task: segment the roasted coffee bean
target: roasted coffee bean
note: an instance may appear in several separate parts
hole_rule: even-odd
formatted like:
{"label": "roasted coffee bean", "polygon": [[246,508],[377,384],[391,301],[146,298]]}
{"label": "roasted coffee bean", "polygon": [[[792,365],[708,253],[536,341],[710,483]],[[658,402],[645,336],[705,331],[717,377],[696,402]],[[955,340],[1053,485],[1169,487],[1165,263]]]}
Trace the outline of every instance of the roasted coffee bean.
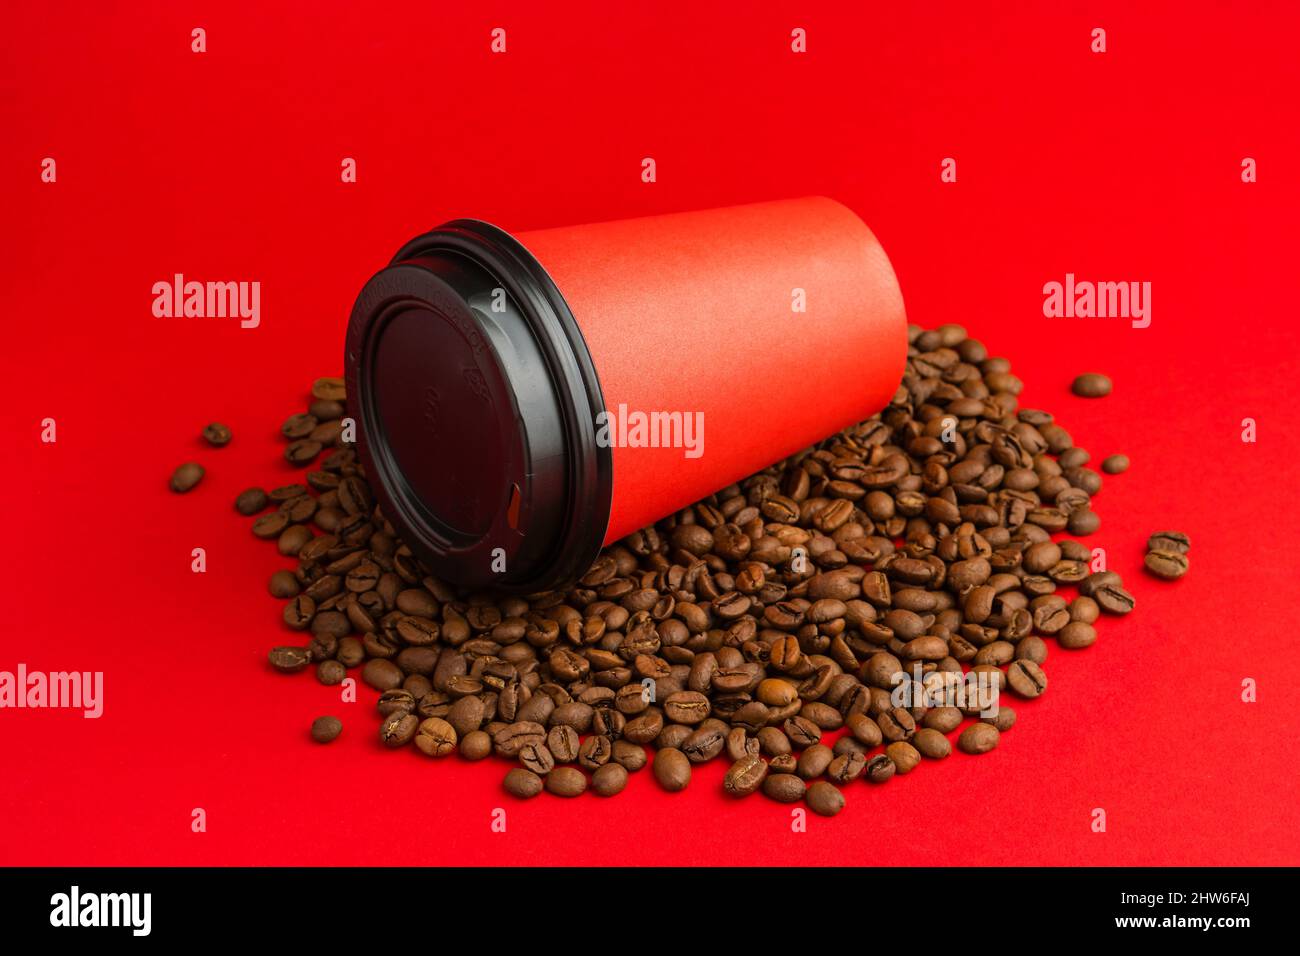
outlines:
{"label": "roasted coffee bean", "polygon": [[346,667],[350,668],[360,665],[365,659],[365,648],[361,641],[354,637],[349,637],[340,638],[338,649],[336,653],[336,659]]}
{"label": "roasted coffee bean", "polygon": [[611,762],[597,768],[592,776],[592,788],[595,793],[604,797],[614,796],[621,792],[626,786],[628,779],[628,770],[616,762]]}
{"label": "roasted coffee bean", "polygon": [[827,767],[826,772],[828,778],[838,783],[848,783],[858,778],[865,770],[867,763],[866,755],[856,751],[848,751],[834,757]]}
{"label": "roasted coffee bean", "polygon": [[923,719],[924,727],[946,735],[957,728],[962,723],[962,713],[958,708],[951,706],[942,706],[928,710]]}
{"label": "roasted coffee bean", "polygon": [[1069,604],[1071,620],[1087,623],[1093,623],[1100,617],[1100,608],[1092,598],[1085,596],[1078,596]]}
{"label": "roasted coffee bean", "polygon": [[377,658],[367,662],[362,670],[362,680],[369,686],[381,692],[392,690],[400,687],[404,677],[403,672],[389,660]]}
{"label": "roasted coffee bean", "polygon": [[612,743],[608,737],[601,735],[593,735],[583,740],[579,750],[578,762],[581,766],[589,770],[594,770],[608,763],[612,755]]}
{"label": "roasted coffee bean", "polygon": [[290,442],[286,448],[284,456],[289,463],[298,467],[305,467],[318,457],[323,448],[322,444],[318,441],[307,439]]}
{"label": "roasted coffee bean", "polygon": [[420,722],[415,735],[415,746],[428,757],[440,757],[448,755],[456,749],[458,738],[457,733],[450,723],[437,717],[431,717]]}
{"label": "roasted coffee bean", "polygon": [[625,740],[614,740],[612,747],[612,760],[622,766],[631,773],[643,768],[647,762],[647,756],[643,747]]}
{"label": "roasted coffee bean", "polygon": [[781,730],[775,727],[764,727],[759,730],[756,736],[760,745],[761,752],[772,757],[792,752],[791,740]]}
{"label": "roasted coffee bean", "polygon": [[459,735],[463,736],[479,728],[483,722],[485,709],[482,699],[477,696],[465,696],[452,703],[447,713],[446,718]]}
{"label": "roasted coffee bean", "polygon": [[775,801],[783,803],[794,803],[803,798],[806,791],[806,785],[803,779],[792,773],[768,773],[762,782],[761,788],[764,795]]}
{"label": "roasted coffee bean", "polygon": [[252,531],[255,536],[264,539],[277,539],[291,521],[286,513],[278,511],[263,515],[255,520],[252,526]]}
{"label": "roasted coffee bean", "polygon": [[769,772],[774,773],[794,773],[797,768],[797,759],[793,753],[774,756],[769,760]]}
{"label": "roasted coffee bean", "polygon": [[986,723],[978,722],[970,725],[961,733],[958,739],[958,747],[964,752],[971,754],[982,754],[991,751],[998,745],[1000,734],[996,727]]}
{"label": "roasted coffee bean", "polygon": [[814,812],[821,816],[830,817],[836,815],[844,808],[846,800],[842,792],[836,787],[825,781],[816,781],[808,786],[805,797],[808,807]]}
{"label": "roasted coffee bean", "polygon": [[507,757],[517,757],[525,746],[545,743],[547,733],[540,724],[527,721],[517,721],[516,723],[505,726],[494,735],[494,747],[499,755]]}
{"label": "roasted coffee bean", "polygon": [[1109,395],[1112,389],[1112,382],[1108,376],[1098,373],[1085,373],[1075,378],[1070,388],[1076,396],[1094,398]]}
{"label": "roasted coffee bean", "polygon": [[1009,730],[1016,722],[1017,715],[1014,709],[1006,705],[999,704],[996,713],[989,716],[981,716],[980,720],[997,728],[1000,733]]}
{"label": "roasted coffee bean", "polygon": [[1031,660],[1019,659],[1012,662],[1007,671],[1007,683],[1013,691],[1023,697],[1034,699],[1039,696],[1045,691],[1047,684],[1047,678],[1040,666]]}
{"label": "roasted coffee bean", "polygon": [[1159,551],[1172,552],[1185,555],[1190,551],[1190,539],[1186,534],[1176,531],[1161,531],[1152,534],[1148,539],[1147,544],[1148,551]]}
{"label": "roasted coffee bean", "polygon": [[293,673],[305,669],[311,662],[311,654],[306,648],[287,646],[274,647],[269,653],[268,658],[272,667],[279,671],[286,673]]}
{"label": "roasted coffee bean", "polygon": [[681,724],[696,724],[705,719],[709,714],[711,709],[709,700],[704,694],[692,691],[681,691],[668,697],[664,703],[664,713],[667,718]]}
{"label": "roasted coffee bean", "polygon": [[724,778],[724,790],[729,794],[735,796],[746,796],[756,791],[763,783],[768,771],[767,763],[758,755],[747,755],[736,761],[727,772]]}
{"label": "roasted coffee bean", "polygon": [[202,438],[214,447],[223,447],[229,443],[232,437],[231,431],[226,425],[214,422],[209,424],[202,430]]}
{"label": "roasted coffee bean", "polygon": [[[1042,639],[1035,636],[1030,636],[1022,639],[1016,646],[1015,658],[1030,660],[1040,665],[1046,662],[1048,651],[1046,644]],[[1061,635],[1073,622],[1069,622],[1056,632],[1059,641]]]}
{"label": "roasted coffee bean", "polygon": [[[1081,649],[1092,645],[1096,641],[1097,635],[1096,629],[1090,624],[1080,621],[1073,621],[1057,632],[1056,639],[1059,646],[1066,649]],[[1042,664],[1043,660],[1034,660],[1026,655],[1026,660],[1032,660],[1037,664]],[[1045,648],[1042,655],[1045,659],[1046,653]]]}
{"label": "roasted coffee bean", "polygon": [[519,767],[509,770],[504,779],[504,788],[512,796],[523,799],[535,797],[541,793],[544,786],[542,778],[528,770]]}
{"label": "roasted coffee bean", "polygon": [[252,487],[242,492],[235,500],[235,508],[242,515],[251,517],[264,510],[269,504],[269,499],[265,491],[260,488]]}
{"label": "roasted coffee bean", "polygon": [[203,468],[195,462],[186,462],[175,469],[170,479],[169,486],[172,491],[178,493],[186,493],[193,489],[202,479],[205,473]]}
{"label": "roasted coffee bean", "polygon": [[578,734],[573,728],[566,726],[554,726],[548,732],[546,738],[546,744],[556,761],[562,763],[570,763],[577,760],[580,752],[581,742]]}
{"label": "roasted coffee bean", "polygon": [[344,406],[339,400],[324,399],[316,399],[309,405],[308,412],[320,422],[332,421],[341,418],[345,412]]}
{"label": "roasted coffee bean", "polygon": [[1152,550],[1147,553],[1144,559],[1144,566],[1149,572],[1157,577],[1167,580],[1175,580],[1186,574],[1189,564],[1186,553],[1170,550]]}
{"label": "roasted coffee bean", "polygon": [[311,726],[311,738],[318,743],[330,743],[340,735],[343,727],[341,720],[332,716],[322,716],[315,719]]}
{"label": "roasted coffee bean", "polygon": [[301,550],[313,537],[311,530],[303,525],[294,525],[285,529],[278,538],[277,544],[279,552],[286,556],[296,556]]}
{"label": "roasted coffee bean", "polygon": [[528,743],[521,747],[517,756],[522,767],[543,776],[550,772],[556,765],[556,760],[554,756],[544,743]]}
{"label": "roasted coffee bean", "polygon": [[317,678],[320,683],[327,686],[335,686],[341,684],[346,677],[346,667],[337,660],[329,659],[320,661],[317,667]]}
{"label": "roasted coffee bean", "polygon": [[884,783],[893,777],[896,772],[896,768],[892,760],[886,754],[880,754],[869,759],[865,769],[865,777],[873,783]]}
{"label": "roasted coffee bean", "polygon": [[888,745],[885,750],[886,755],[892,760],[898,774],[908,774],[921,762],[921,754],[912,744],[906,741],[898,741]]}
{"label": "roasted coffee bean", "polygon": [[473,761],[481,760],[489,756],[492,751],[492,741],[490,735],[483,731],[473,731],[461,737],[458,749],[460,753],[465,759]]}
{"label": "roasted coffee bean", "polygon": [[277,505],[282,505],[308,495],[308,490],[303,484],[290,484],[274,488],[268,495],[270,502]]}
{"label": "roasted coffee bean", "polygon": [[382,716],[387,716],[398,712],[405,713],[415,712],[417,699],[412,692],[404,688],[395,688],[381,693],[377,704],[377,708]]}
{"label": "roasted coffee bean", "polygon": [[673,748],[665,748],[657,751],[654,757],[652,768],[655,778],[662,788],[669,792],[679,792],[688,786],[691,776],[691,765],[689,760],[680,750]]}
{"label": "roasted coffee bean", "polygon": [[1102,471],[1108,474],[1119,474],[1127,471],[1130,466],[1130,460],[1128,456],[1123,454],[1115,454],[1109,456],[1102,461],[1101,467]]}
{"label": "roasted coffee bean", "polygon": [[877,723],[885,741],[892,742],[909,739],[915,732],[916,728],[915,720],[905,708],[895,707],[878,716]]}
{"label": "roasted coffee bean", "polygon": [[815,744],[802,752],[799,756],[797,762],[796,773],[805,780],[813,779],[823,774],[835,758],[834,752],[823,744]]}
{"label": "roasted coffee bean", "polygon": [[322,377],[315,380],[312,386],[311,393],[314,399],[341,403],[346,400],[346,392],[344,380],[340,377]]}
{"label": "roasted coffee bean", "polygon": [[1119,615],[1130,613],[1136,604],[1133,596],[1120,586],[1107,584],[1094,591],[1092,597],[1103,612]]}
{"label": "roasted coffee bean", "polygon": [[284,599],[296,597],[300,591],[300,585],[293,572],[282,570],[273,573],[268,583],[268,590],[273,597]]}
{"label": "roasted coffee bean", "polygon": [[587,789],[587,778],[580,770],[567,766],[560,766],[551,771],[545,778],[545,787],[548,792],[554,795],[567,798],[579,796]]}
{"label": "roasted coffee bean", "polygon": [[922,756],[933,759],[943,759],[951,754],[951,745],[946,736],[938,730],[928,727],[917,730],[911,742],[914,747]]}
{"label": "roasted coffee bean", "polygon": [[878,746],[882,741],[883,737],[880,723],[864,713],[855,713],[850,715],[844,720],[852,736],[868,748]]}
{"label": "roasted coffee bean", "polygon": [[380,728],[380,739],[386,746],[395,748],[408,744],[415,737],[420,721],[415,715],[397,712],[385,717]]}

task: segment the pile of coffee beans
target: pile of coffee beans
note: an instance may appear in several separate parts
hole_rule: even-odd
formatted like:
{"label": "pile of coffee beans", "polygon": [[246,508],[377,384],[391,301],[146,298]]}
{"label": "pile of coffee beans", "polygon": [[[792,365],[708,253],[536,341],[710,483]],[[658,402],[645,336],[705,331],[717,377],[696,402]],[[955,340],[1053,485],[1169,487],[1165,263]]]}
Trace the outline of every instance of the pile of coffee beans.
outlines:
{"label": "pile of coffee beans", "polygon": [[[737,799],[758,793],[782,804],[802,800],[817,814],[839,813],[849,788],[885,782],[952,753],[988,754],[1015,722],[1015,710],[1003,703],[992,715],[975,700],[935,707],[897,694],[939,678],[976,676],[1021,699],[1046,693],[1049,647],[1075,651],[1096,641],[1098,616],[1130,613],[1135,601],[1114,571],[1091,572],[1092,549],[1060,534],[1088,535],[1100,525],[1091,505],[1103,482],[1066,430],[1046,411],[1019,407],[1021,380],[958,325],[910,330],[906,373],[890,404],[877,415],[608,547],[572,589],[516,597],[460,593],[422,567],[377,506],[354,450],[342,439],[347,399],[337,378],[317,381],[310,406],[285,421],[286,459],[309,470],[303,484],[243,491],[234,506],[297,567],[272,574],[268,590],[283,602],[284,625],[309,636],[306,644],[272,649],[270,665],[288,673],[313,668],[320,682],[334,686],[353,670],[378,693],[379,738],[390,748],[409,746],[432,759],[501,757],[513,763],[503,785],[514,796],[616,794],[647,763],[663,791],[683,791],[698,764],[727,759],[723,790]],[[316,739],[338,733],[331,722]]]}
{"label": "pile of coffee beans", "polygon": [[1189,566],[1188,553],[1190,549],[1190,539],[1186,534],[1176,531],[1161,531],[1151,535],[1148,540],[1144,565],[1149,572],[1158,577],[1167,580],[1176,580],[1186,574]]}

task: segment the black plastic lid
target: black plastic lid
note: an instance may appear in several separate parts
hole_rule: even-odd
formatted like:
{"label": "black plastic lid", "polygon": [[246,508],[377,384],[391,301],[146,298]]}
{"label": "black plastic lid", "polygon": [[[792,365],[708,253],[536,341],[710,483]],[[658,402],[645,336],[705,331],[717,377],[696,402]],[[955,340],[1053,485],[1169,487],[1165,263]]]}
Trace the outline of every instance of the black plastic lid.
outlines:
{"label": "black plastic lid", "polygon": [[528,593],[566,586],[584,574],[601,547],[609,519],[612,484],[611,451],[597,444],[595,416],[605,408],[594,364],[570,310],[545,270],[519,242],[491,224],[462,218],[412,240],[360,291],[350,318],[345,347],[346,385],[358,429],[358,451],[385,514],[411,549],[441,578],[463,587]]}

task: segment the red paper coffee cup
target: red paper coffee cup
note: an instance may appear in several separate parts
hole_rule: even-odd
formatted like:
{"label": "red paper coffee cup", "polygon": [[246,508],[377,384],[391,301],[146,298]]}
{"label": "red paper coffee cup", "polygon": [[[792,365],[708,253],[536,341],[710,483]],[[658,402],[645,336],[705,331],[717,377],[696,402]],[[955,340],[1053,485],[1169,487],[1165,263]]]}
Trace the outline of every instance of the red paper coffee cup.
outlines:
{"label": "red paper coffee cup", "polygon": [[907,353],[906,319],[900,289],[885,253],[867,226],[845,206],[816,197],[510,234],[481,221],[457,219],[411,241],[360,291],[350,319],[345,348],[347,387],[357,419],[360,456],[386,516],[433,573],[464,587],[533,592],[570,584],[585,571],[602,547],[878,411],[898,389]]}

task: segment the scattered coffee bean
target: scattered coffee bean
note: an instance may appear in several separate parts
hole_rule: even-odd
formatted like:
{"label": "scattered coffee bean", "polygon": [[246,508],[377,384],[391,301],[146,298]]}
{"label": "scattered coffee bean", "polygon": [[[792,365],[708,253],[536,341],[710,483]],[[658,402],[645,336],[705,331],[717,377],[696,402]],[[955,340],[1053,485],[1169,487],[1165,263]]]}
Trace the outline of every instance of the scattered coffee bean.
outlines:
{"label": "scattered coffee bean", "polygon": [[1148,538],[1147,549],[1153,551],[1161,551],[1187,554],[1190,549],[1190,540],[1188,536],[1180,532],[1174,531],[1162,531],[1154,533]]}
{"label": "scattered coffee bean", "polygon": [[880,754],[869,759],[865,771],[866,778],[877,784],[886,782],[896,774],[896,768],[892,760],[886,754]]}
{"label": "scattered coffee bean", "polygon": [[995,726],[987,723],[978,722],[970,725],[958,736],[958,748],[969,754],[982,754],[990,751],[997,747],[1001,735]]}
{"label": "scattered coffee bean", "polygon": [[981,716],[980,720],[993,726],[1000,732],[1005,732],[1013,727],[1017,718],[1016,711],[1008,705],[999,704],[996,714],[989,716]]}
{"label": "scattered coffee bean", "polygon": [[734,763],[724,778],[724,791],[734,796],[745,796],[753,793],[761,786],[767,775],[768,769],[767,763],[758,755],[747,755]]}
{"label": "scattered coffee bean", "polygon": [[898,741],[888,745],[885,750],[886,754],[893,762],[898,774],[905,774],[910,772],[921,762],[921,755],[918,750],[906,741]]}
{"label": "scattered coffee bean", "polygon": [[587,786],[587,778],[580,770],[567,766],[557,767],[545,777],[545,788],[549,793],[562,797],[576,797],[583,793]]}
{"label": "scattered coffee bean", "polygon": [[273,573],[270,578],[268,584],[269,593],[274,597],[281,599],[295,598],[300,592],[300,585],[295,575],[291,571],[282,570]]}
{"label": "scattered coffee bean", "polygon": [[1040,666],[1031,660],[1025,659],[1016,659],[1007,669],[1007,683],[1013,691],[1023,697],[1032,699],[1038,697],[1045,691],[1047,684],[1047,678]]}
{"label": "scattered coffee bean", "polygon": [[475,730],[463,736],[460,741],[459,748],[460,754],[466,759],[473,761],[481,760],[489,756],[492,751],[492,741],[490,735],[480,730]]}
{"label": "scattered coffee bean", "polygon": [[912,740],[912,744],[922,756],[933,759],[943,759],[951,754],[951,745],[946,736],[936,729],[925,727],[917,731]]}
{"label": "scattered coffee bean", "polygon": [[323,447],[319,441],[305,439],[292,442],[287,446],[284,455],[289,463],[298,467],[305,467],[318,457]]}
{"label": "scattered coffee bean", "polygon": [[525,799],[534,797],[541,793],[543,788],[542,778],[524,768],[513,768],[506,775],[504,781],[504,787],[508,793],[518,798]]}
{"label": "scattered coffee bean", "polygon": [[1108,474],[1119,474],[1128,470],[1130,466],[1130,460],[1128,456],[1123,454],[1115,454],[1104,459],[1101,465],[1102,471]]}
{"label": "scattered coffee bean", "polygon": [[172,491],[178,493],[186,493],[193,489],[202,479],[205,473],[203,468],[195,462],[186,462],[175,469],[170,479],[169,485]]}
{"label": "scattered coffee bean", "polygon": [[1186,554],[1176,551],[1152,550],[1147,553],[1144,559],[1144,564],[1147,570],[1157,577],[1167,580],[1174,580],[1182,577],[1188,571],[1189,561]]}
{"label": "scattered coffee bean", "polygon": [[628,771],[618,763],[612,762],[599,767],[592,775],[592,790],[600,796],[607,797],[617,795],[625,788],[628,780]]}
{"label": "scattered coffee bean", "polygon": [[346,400],[346,393],[344,381],[341,377],[323,377],[317,379],[313,384],[311,393],[315,399],[334,402],[342,402]]}
{"label": "scattered coffee bean", "polygon": [[655,778],[663,789],[669,792],[679,792],[688,786],[691,776],[691,765],[685,754],[675,748],[665,748],[657,751],[654,757],[652,768]]}
{"label": "scattered coffee bean", "polygon": [[269,504],[268,494],[261,488],[254,487],[245,490],[235,499],[235,508],[242,515],[250,517],[264,510]]}
{"label": "scattered coffee bean", "polygon": [[1085,373],[1075,378],[1070,388],[1076,396],[1094,398],[1109,395],[1112,390],[1112,382],[1106,375],[1098,373]]}
{"label": "scattered coffee bean", "polygon": [[322,716],[315,719],[311,726],[311,738],[318,743],[330,743],[340,735],[343,727],[341,720],[332,716]]}
{"label": "scattered coffee bean", "polygon": [[419,723],[414,740],[416,747],[427,756],[442,757],[452,753],[457,747],[457,733],[450,723],[440,718],[430,717]]}
{"label": "scattered coffee bean", "polygon": [[272,649],[268,654],[268,658],[273,668],[284,673],[293,673],[305,669],[311,662],[310,652],[306,648],[287,646],[280,646]]}
{"label": "scattered coffee bean", "polygon": [[394,748],[406,745],[415,737],[420,721],[415,715],[397,712],[389,715],[381,724],[380,731],[380,739],[386,746]]}
{"label": "scattered coffee bean", "polygon": [[346,677],[346,667],[337,660],[330,659],[321,661],[317,666],[317,678],[320,683],[327,686],[335,686],[341,684]]}
{"label": "scattered coffee bean", "polygon": [[803,798],[806,790],[806,785],[803,779],[790,773],[767,774],[761,785],[764,795],[775,801],[783,803],[794,803]]}
{"label": "scattered coffee bean", "polygon": [[255,536],[264,539],[277,539],[289,524],[289,516],[283,512],[278,511],[263,515],[255,520],[252,526],[252,531]]}
{"label": "scattered coffee bean", "polygon": [[202,430],[202,438],[214,447],[223,447],[230,442],[232,435],[231,430],[223,424],[214,422],[208,425]]}
{"label": "scattered coffee bean", "polygon": [[834,816],[842,810],[846,802],[843,793],[836,787],[827,781],[818,781],[808,785],[806,793],[806,802],[811,810],[821,816],[829,817]]}

